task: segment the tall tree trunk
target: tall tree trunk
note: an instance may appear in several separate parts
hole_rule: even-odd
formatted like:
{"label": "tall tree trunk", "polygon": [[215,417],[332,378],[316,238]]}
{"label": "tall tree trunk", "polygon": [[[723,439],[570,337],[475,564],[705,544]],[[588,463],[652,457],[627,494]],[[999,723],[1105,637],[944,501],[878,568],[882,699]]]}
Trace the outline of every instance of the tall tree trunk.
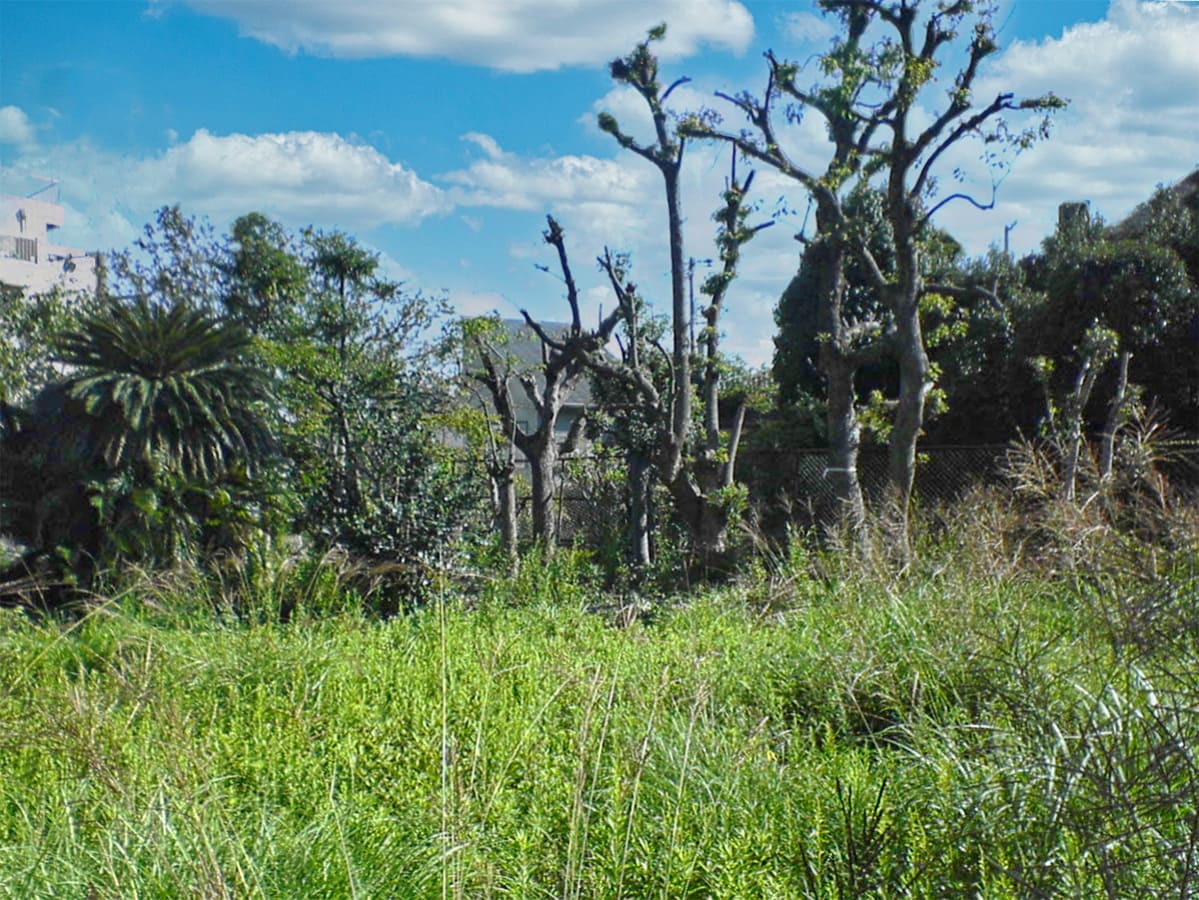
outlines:
{"label": "tall tree trunk", "polygon": [[890,499],[906,520],[907,512],[914,482],[917,443],[923,424],[926,395],[931,386],[929,361],[925,351],[918,313],[914,299],[896,317],[895,341],[900,374],[899,397],[895,412],[889,443],[889,460],[888,483]]}
{"label": "tall tree trunk", "polygon": [[829,341],[821,350],[820,357],[821,368],[826,379],[827,401],[828,478],[833,488],[838,515],[849,529],[855,542],[864,541],[865,507],[857,468],[860,443],[860,424],[856,413],[854,381],[857,365],[846,357]]}
{"label": "tall tree trunk", "polygon": [[515,477],[515,464],[509,450],[509,458],[493,469],[493,488],[495,492],[495,507],[500,533],[502,550],[509,563],[511,570],[515,571],[518,560],[518,528]]}
{"label": "tall tree trunk", "polygon": [[1101,481],[1106,482],[1111,479],[1113,470],[1115,439],[1127,416],[1128,400],[1128,370],[1132,354],[1128,351],[1122,351],[1119,358],[1119,371],[1116,392],[1109,406],[1108,416],[1105,426],[1100,451],[1099,473]]}
{"label": "tall tree trunk", "polygon": [[649,460],[639,453],[630,453],[627,458],[629,498],[629,542],[631,563],[639,569],[645,569],[651,564],[650,525],[650,501],[652,485],[652,470]]}
{"label": "tall tree trunk", "polygon": [[338,456],[341,470],[339,474],[340,487],[351,510],[357,515],[366,512],[361,483],[360,468],[345,406],[338,402],[335,411],[339,441]]}
{"label": "tall tree trunk", "polygon": [[538,447],[538,452],[527,455],[530,466],[532,496],[531,501],[532,522],[534,536],[541,541],[546,556],[552,556],[556,548],[558,533],[558,522],[553,510],[553,502],[556,488],[557,446],[551,427],[542,447]]}
{"label": "tall tree trunk", "polygon": [[671,267],[672,309],[672,359],[673,377],[671,439],[662,476],[670,482],[678,476],[691,423],[692,411],[692,396],[689,331],[689,311],[685,289],[685,268],[679,176],[679,167],[663,168],[667,204]]}
{"label": "tall tree trunk", "polygon": [[836,209],[817,209],[818,236],[813,245],[810,261],[817,273],[816,281],[819,300],[818,329],[827,336],[820,350],[818,363],[826,379],[827,401],[826,417],[829,458],[828,472],[839,514],[849,528],[855,543],[861,545],[865,538],[865,505],[858,474],[858,455],[860,443],[860,425],[855,404],[856,399],[854,382],[858,366],[845,335],[842,305],[846,284],[845,273],[845,248],[834,235],[840,216]]}
{"label": "tall tree trunk", "polygon": [[920,258],[915,236],[916,209],[908,197],[900,169],[892,170],[889,188],[889,216],[896,248],[896,285],[884,293],[893,317],[893,351],[899,370],[899,395],[894,414],[889,442],[888,484],[884,520],[890,539],[890,549],[903,564],[910,561],[912,552],[909,529],[910,500],[915,476],[917,442],[923,428],[926,396],[931,386],[931,368],[925,348],[920,319],[919,300],[923,287],[920,271]]}

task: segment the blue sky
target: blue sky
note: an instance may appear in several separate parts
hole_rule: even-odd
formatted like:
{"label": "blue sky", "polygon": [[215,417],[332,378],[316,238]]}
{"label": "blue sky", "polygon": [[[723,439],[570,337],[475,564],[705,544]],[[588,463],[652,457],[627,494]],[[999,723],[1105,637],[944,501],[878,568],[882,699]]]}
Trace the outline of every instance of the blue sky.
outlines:
{"label": "blue sky", "polygon": [[[660,181],[647,163],[618,149],[594,124],[597,111],[610,109],[630,131],[645,127],[636,98],[610,83],[605,63],[628,50],[657,21],[670,23],[663,51],[663,78],[693,77],[674,97],[681,108],[714,103],[712,91],[761,90],[766,49],[803,62],[827,46],[832,27],[804,0],[323,0],[155,0],[151,2],[0,2],[0,187],[8,193],[33,189],[35,176],[56,179],[69,218],[61,240],[87,250],[124,246],[162,204],[177,203],[224,231],[238,214],[257,209],[293,227],[343,228],[383,255],[386,271],[425,291],[444,292],[465,313],[526,308],[541,318],[560,318],[566,313],[558,282],[535,268],[553,262],[539,236],[547,211],[561,218],[588,307],[612,303],[591,261],[607,245],[632,252],[637,281],[650,300],[666,305],[666,253]],[[1159,183],[1177,180],[1199,163],[1199,3],[1086,0],[1003,0],[997,14],[1003,48],[980,76],[979,97],[1007,89],[1026,97],[1052,90],[1072,100],[1047,142],[1014,160],[991,212],[953,204],[937,220],[980,254],[1013,222],[1013,249],[1029,251],[1051,230],[1059,201],[1085,198],[1106,218],[1119,219]],[[763,171],[756,182],[766,211],[782,196],[795,214],[747,247],[743,276],[728,298],[727,345],[755,364],[770,358],[773,304],[796,266],[805,197],[791,185]],[[712,257],[710,214],[728,167],[727,151],[698,145],[689,149],[684,198],[689,255]],[[812,119],[788,137],[798,158],[818,167],[827,147]],[[972,145],[944,163],[972,172],[970,184],[989,197],[991,182]]]}

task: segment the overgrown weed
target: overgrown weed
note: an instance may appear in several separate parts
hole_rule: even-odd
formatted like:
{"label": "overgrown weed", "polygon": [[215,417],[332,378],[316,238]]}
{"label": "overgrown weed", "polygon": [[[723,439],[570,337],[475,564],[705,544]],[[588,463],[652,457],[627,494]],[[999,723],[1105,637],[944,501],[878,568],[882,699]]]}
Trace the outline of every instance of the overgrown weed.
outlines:
{"label": "overgrown weed", "polygon": [[[1027,564],[1032,547],[982,531],[982,524],[1019,521],[1020,502],[979,492],[966,509],[930,511],[917,563],[902,571],[871,570],[799,536],[748,568],[736,582],[621,619],[588,556],[570,549],[465,595],[459,583],[443,582],[430,605],[388,620],[368,616],[338,560],[281,562],[222,581],[184,573],[137,580],[74,622],[7,614],[0,626],[0,668],[20,675],[0,685],[0,894],[276,896],[816,896],[1188,896],[1199,872],[1199,717],[1196,558],[1176,548],[1127,546],[1128,558],[1110,551],[1094,569]],[[260,605],[233,599],[261,589]]]}

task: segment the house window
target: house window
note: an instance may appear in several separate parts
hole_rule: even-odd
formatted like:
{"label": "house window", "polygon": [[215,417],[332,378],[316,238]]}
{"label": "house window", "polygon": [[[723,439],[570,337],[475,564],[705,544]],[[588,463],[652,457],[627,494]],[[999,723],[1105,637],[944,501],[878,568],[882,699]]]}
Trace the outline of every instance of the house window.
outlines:
{"label": "house window", "polygon": [[36,238],[27,238],[17,237],[15,240],[15,258],[36,263],[38,259]]}

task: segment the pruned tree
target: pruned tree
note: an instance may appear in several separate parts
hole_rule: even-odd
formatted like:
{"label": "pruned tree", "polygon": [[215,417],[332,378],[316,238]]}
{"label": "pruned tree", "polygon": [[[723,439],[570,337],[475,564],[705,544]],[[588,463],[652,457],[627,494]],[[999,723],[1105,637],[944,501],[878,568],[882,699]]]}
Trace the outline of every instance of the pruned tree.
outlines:
{"label": "pruned tree", "polygon": [[[649,402],[641,379],[614,376],[592,365],[592,393],[597,407],[587,426],[597,440],[619,450],[624,460],[624,480],[627,505],[626,534],[626,556],[634,571],[645,571],[652,562],[651,542],[655,451],[661,446],[660,431],[670,423],[669,410],[656,403]],[[628,283],[629,258],[607,250],[598,262],[620,288],[617,292],[617,310],[620,314],[622,327],[615,335],[621,368],[629,373],[638,372],[657,390],[659,397],[669,395],[672,373],[669,353],[661,343],[662,336],[670,329],[666,317],[651,315],[634,285]]]}
{"label": "pruned tree", "polygon": [[[1069,388],[1056,397],[1050,387],[1058,367],[1053,360],[1043,357],[1035,357],[1030,362],[1038,382],[1043,387],[1046,409],[1043,426],[1052,438],[1061,457],[1061,495],[1063,500],[1074,501],[1082,448],[1085,439],[1084,413],[1098,378],[1106,366],[1116,355],[1120,337],[1113,331],[1094,321],[1075,350],[1073,371],[1069,373]],[[1126,387],[1127,367],[1123,364]]]}
{"label": "pruned tree", "polygon": [[[665,36],[665,24],[651,31],[646,41],[640,42],[630,54],[610,63],[610,74],[615,81],[629,85],[642,97],[652,117],[655,141],[644,145],[622,130],[620,124],[610,113],[602,112],[598,118],[599,127],[614,137],[623,148],[628,149],[652,164],[662,176],[666,204],[671,283],[671,383],[669,410],[670,429],[663,436],[664,442],[658,454],[660,476],[668,485],[676,480],[682,469],[686,442],[692,415],[691,364],[689,334],[689,306],[685,286],[685,260],[680,178],[686,143],[672,127],[665,103],[673,91],[689,81],[685,77],[677,79],[664,90],[658,79],[658,62],[649,45]],[[623,308],[626,304],[618,287],[616,296]],[[617,288],[613,271],[608,270],[609,277]]]}
{"label": "pruned tree", "polygon": [[[1112,228],[1091,221],[1084,205],[1063,205],[1058,230],[1044,241],[1043,252],[1024,261],[1032,273],[1030,295],[1017,322],[1016,356],[1025,364],[1031,364],[1045,404],[1039,425],[1061,456],[1061,495],[1073,501],[1088,434],[1099,431],[1098,480],[1111,479],[1117,435],[1143,398],[1172,413],[1185,412],[1197,390],[1194,327],[1199,320],[1199,293],[1187,267],[1187,256],[1176,251],[1165,234],[1153,232],[1157,217],[1151,204],[1138,211],[1137,221]],[[1175,211],[1172,224],[1186,226],[1186,209]]]}
{"label": "pruned tree", "polygon": [[[558,433],[558,420],[563,408],[583,375],[587,359],[598,358],[620,319],[615,311],[592,330],[582,326],[577,287],[568,260],[562,227],[549,215],[544,240],[556,249],[571,313],[570,321],[564,330],[554,333],[534,320],[525,309],[520,312],[540,344],[540,364],[520,371],[500,345],[485,329],[471,329],[467,336],[468,376],[487,389],[504,434],[529,462],[532,495],[531,508],[534,539],[538,541],[546,554],[552,554],[558,539],[558,520],[553,514],[553,502],[558,486],[559,458],[575,450],[585,422],[585,414],[575,419],[563,440]],[[535,413],[532,423],[522,424],[513,395],[512,381],[516,381]],[[502,521],[511,523],[513,508],[502,509]],[[502,484],[502,496],[511,499],[510,481]]]}
{"label": "pruned tree", "polygon": [[[450,428],[480,456],[490,485],[493,520],[499,531],[501,549],[511,571],[515,572],[519,564],[516,447],[511,429],[515,429],[516,421],[511,417],[506,421],[496,408],[506,405],[495,401],[491,385],[508,384],[516,377],[513,356],[505,351],[509,336],[497,316],[464,319],[459,323],[462,358],[462,386],[470,399],[448,415]],[[481,359],[486,354],[492,358],[491,368],[498,371],[493,379]],[[506,406],[510,411],[513,405],[510,401]]]}
{"label": "pruned tree", "polygon": [[[792,178],[809,191],[816,209],[816,235],[805,241],[805,260],[812,275],[812,292],[817,299],[817,322],[821,336],[819,366],[827,386],[827,434],[830,450],[829,474],[846,518],[854,530],[859,532],[865,516],[864,502],[856,468],[861,431],[854,404],[854,375],[865,362],[878,357],[880,351],[873,322],[856,320],[843,309],[847,287],[845,270],[853,223],[842,210],[841,188],[861,170],[864,152],[877,128],[855,119],[849,108],[868,86],[863,76],[851,77],[849,62],[862,56],[861,41],[869,20],[860,16],[848,21],[846,35],[827,56],[831,65],[846,72],[839,85],[818,91],[802,91],[795,82],[800,67],[782,61],[770,51],[766,55],[770,68],[766,87],[760,100],[745,92],[735,97],[720,95],[736,104],[756,131],[724,132],[715,113],[692,116],[683,122],[682,132],[698,137],[722,139],[734,144],[745,154]],[[833,147],[830,159],[823,173],[813,172],[793,161],[781,145],[775,130],[775,103],[784,98],[793,103],[812,106],[825,118]]]}
{"label": "pruned tree", "polygon": [[[1010,132],[1002,116],[1010,111],[1049,113],[1065,105],[1056,95],[1017,100],[1011,92],[1001,92],[983,106],[976,105],[973,92],[981,63],[998,49],[987,13],[971,0],[938,3],[925,15],[919,0],[821,0],[821,9],[840,18],[844,31],[817,61],[823,78],[807,90],[797,83],[803,67],[766,53],[769,70],[764,94],[720,95],[744,113],[752,128],[736,132],[723,131],[713,114],[689,117],[682,130],[685,135],[720,139],[734,144],[747,156],[777,169],[805,188],[815,202],[822,329],[826,336],[820,363],[828,382],[831,473],[852,520],[861,521],[862,500],[855,470],[859,426],[853,404],[853,374],[865,359],[891,354],[899,368],[898,396],[894,401],[889,442],[888,496],[899,549],[906,556],[908,507],[915,471],[916,449],[932,379],[920,318],[920,299],[937,287],[925,282],[920,261],[920,236],[941,207],[960,199],[984,209],[992,205],[960,191],[937,197],[935,171],[949,149],[972,136],[1021,148],[1047,133],[1047,118],[1027,130]],[[842,197],[849,184],[877,178],[884,184],[887,223],[896,255],[892,268],[882,265],[843,208]],[[812,110],[824,119],[832,145],[830,161],[822,173],[794,161],[776,134],[776,109],[781,100],[789,122]],[[853,253],[878,291],[887,312],[884,322],[855,322],[842,311],[846,255]],[[954,77],[946,100],[924,126],[920,102],[941,64],[940,58],[968,22],[972,23],[964,63]],[[867,43],[880,30],[883,37]]]}
{"label": "pruned tree", "polygon": [[[812,242],[805,244],[798,271],[782,293],[775,310],[776,334],[772,369],[777,385],[777,399],[781,409],[806,407],[827,415],[826,381],[821,372],[820,357],[828,336],[820,330],[819,317],[822,304],[818,291],[819,252]],[[894,248],[885,216],[885,197],[883,191],[863,181],[855,184],[842,201],[842,212],[864,238],[874,258],[888,271],[894,267]],[[876,337],[884,331],[888,313],[871,278],[852,253],[845,261],[845,281],[840,310],[846,321],[853,322],[864,336],[871,336],[870,323]],[[927,280],[941,283],[956,274],[962,247],[947,232],[931,226],[921,235],[921,263]],[[871,396],[894,393],[897,377],[895,362],[890,357],[863,354],[854,376],[854,393],[859,406],[871,404]],[[950,316],[957,316],[959,308],[956,302]],[[935,303],[930,299],[924,306],[931,308]]]}
{"label": "pruned tree", "polygon": [[[737,177],[735,163],[717,214],[722,268],[702,286],[710,301],[704,311],[703,358],[699,379],[703,408],[702,437],[693,442],[693,363],[690,338],[680,179],[686,141],[673,126],[666,102],[672,92],[689,79],[679,77],[664,90],[658,79],[658,62],[649,45],[665,36],[665,26],[659,26],[628,55],[610,63],[612,78],[633,88],[645,102],[654,125],[654,143],[641,143],[626,132],[609,112],[599,114],[600,129],[614,136],[620,145],[653,164],[662,176],[666,203],[671,282],[671,346],[668,352],[670,379],[668,391],[661,391],[642,367],[629,361],[616,365],[603,359],[592,362],[599,371],[618,377],[632,387],[657,432],[652,463],[671,495],[676,511],[687,527],[693,546],[705,560],[724,551],[731,504],[737,438],[736,427],[729,447],[723,447],[719,418],[719,320],[726,292],[735,277],[741,246],[767,225],[747,226],[747,195],[753,173],[742,180]],[[600,260],[625,317],[637,315],[636,290],[609,251]]]}
{"label": "pruned tree", "polygon": [[717,243],[721,267],[701,285],[701,292],[710,299],[702,313],[705,324],[700,340],[703,347],[703,364],[699,380],[704,419],[699,461],[703,469],[699,479],[708,490],[732,488],[736,458],[746,411],[745,402],[737,405],[727,447],[722,444],[719,410],[723,361],[720,350],[720,317],[727,292],[736,275],[743,246],[759,232],[773,225],[773,219],[750,226],[747,221],[751,209],[746,201],[754,179],[752,170],[742,181],[737,176],[737,156],[734,148],[731,160],[731,169],[722,198],[723,203],[712,216],[718,224]]}
{"label": "pruned tree", "polygon": [[[728,525],[738,505],[734,474],[745,408],[739,405],[727,443],[720,428],[719,403],[722,364],[719,348],[719,317],[727,289],[734,279],[741,246],[769,223],[751,227],[746,225],[746,193],[753,175],[739,182],[734,169],[717,213],[722,268],[704,283],[702,290],[711,298],[703,313],[706,323],[701,338],[704,350],[703,364],[698,378],[703,416],[698,436],[689,415],[683,435],[677,434],[677,391],[691,392],[690,355],[685,353],[689,371],[687,385],[679,385],[675,361],[679,358],[656,342],[651,344],[667,361],[670,378],[664,386],[655,376],[654,368],[645,357],[638,337],[643,304],[621,258],[607,250],[598,261],[610,280],[621,313],[629,327],[629,341],[620,363],[597,357],[588,362],[595,371],[620,381],[628,389],[637,415],[650,425],[653,436],[648,457],[639,454],[638,474],[650,461],[672,498],[676,512],[687,528],[694,548],[705,561],[725,551]],[[634,517],[642,523],[642,505],[634,501]],[[646,544],[637,527],[638,547]],[[687,452],[676,455],[678,446]]]}

